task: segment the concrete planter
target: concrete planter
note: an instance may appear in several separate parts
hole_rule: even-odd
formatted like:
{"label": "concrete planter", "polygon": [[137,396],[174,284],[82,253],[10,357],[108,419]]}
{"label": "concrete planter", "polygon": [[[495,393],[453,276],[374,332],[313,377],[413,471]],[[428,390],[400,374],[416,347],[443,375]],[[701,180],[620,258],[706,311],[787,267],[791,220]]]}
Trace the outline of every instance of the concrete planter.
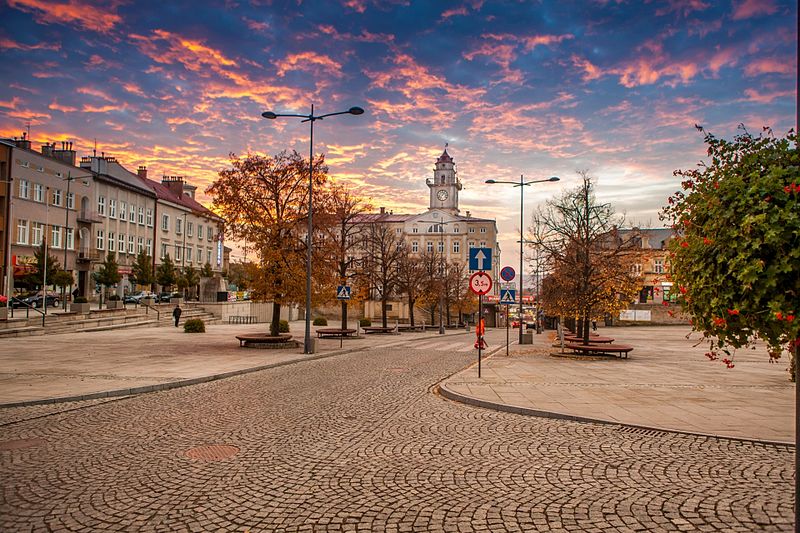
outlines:
{"label": "concrete planter", "polygon": [[87,301],[86,303],[70,303],[70,311],[76,313],[87,314],[90,310],[90,305]]}
{"label": "concrete planter", "polygon": [[119,300],[109,300],[106,305],[108,310],[109,309],[119,309],[124,308],[124,304],[123,301]]}
{"label": "concrete planter", "polygon": [[7,320],[8,318],[8,308],[6,307],[1,307],[0,310],[0,320]]}

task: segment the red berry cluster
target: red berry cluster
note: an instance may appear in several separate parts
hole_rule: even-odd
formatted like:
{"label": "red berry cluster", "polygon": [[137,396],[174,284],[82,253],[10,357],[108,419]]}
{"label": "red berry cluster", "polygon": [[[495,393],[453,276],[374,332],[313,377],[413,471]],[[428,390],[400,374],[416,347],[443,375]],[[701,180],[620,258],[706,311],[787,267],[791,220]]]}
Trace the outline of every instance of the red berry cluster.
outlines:
{"label": "red berry cluster", "polygon": [[730,369],[734,368],[735,364],[734,366],[733,360],[726,358],[725,358],[721,360],[726,366],[729,370]]}

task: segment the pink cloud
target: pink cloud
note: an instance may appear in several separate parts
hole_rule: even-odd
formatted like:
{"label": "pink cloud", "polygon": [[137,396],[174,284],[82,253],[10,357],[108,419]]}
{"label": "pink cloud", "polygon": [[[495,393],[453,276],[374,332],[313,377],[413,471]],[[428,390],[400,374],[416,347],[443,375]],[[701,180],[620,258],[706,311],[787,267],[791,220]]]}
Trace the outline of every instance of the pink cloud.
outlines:
{"label": "pink cloud", "polygon": [[265,22],[253,20],[246,17],[242,19],[250,30],[258,32],[263,32],[269,29],[269,24]]}
{"label": "pink cloud", "polygon": [[570,58],[573,65],[584,71],[582,77],[583,81],[589,81],[601,78],[604,74],[602,70],[588,60],[575,55]]}
{"label": "pink cloud", "polygon": [[454,16],[467,16],[469,13],[465,6],[460,6],[462,7],[448,9],[441,14],[441,18],[445,20]]}
{"label": "pink cloud", "polygon": [[761,90],[751,89],[746,89],[744,92],[747,100],[753,102],[764,104],[770,103],[777,98],[782,98],[792,96],[794,96],[795,92],[790,90],[786,91],[770,91],[762,89]]}
{"label": "pink cloud", "polygon": [[53,100],[48,106],[48,108],[55,111],[59,111],[65,113],[69,113],[79,111],[79,109],[75,107],[59,104],[57,100]]}
{"label": "pink cloud", "polygon": [[118,24],[122,22],[122,17],[116,13],[121,2],[117,0],[98,2],[91,2],[79,0],[56,1],[40,0],[8,0],[8,5],[13,8],[33,14],[38,22],[44,24],[72,24],[84,29],[106,34],[113,32]]}
{"label": "pink cloud", "polygon": [[24,51],[43,50],[48,50],[57,51],[61,49],[60,44],[56,43],[46,43],[42,42],[31,45],[21,43],[5,38],[0,38],[0,49],[15,49]]}
{"label": "pink cloud", "polygon": [[745,66],[745,74],[748,76],[756,76],[762,74],[772,73],[787,74],[793,74],[795,71],[794,66],[786,61],[781,61],[771,58],[764,58],[753,61]]}
{"label": "pink cloud", "polygon": [[770,15],[776,12],[778,9],[773,0],[743,0],[738,2],[734,2],[732,18],[734,20],[740,20],[762,15]]}
{"label": "pink cloud", "polygon": [[337,77],[342,77],[341,65],[327,56],[311,51],[293,54],[289,54],[281,61],[277,71],[278,76],[283,77],[288,72],[298,70],[308,71],[314,73],[322,73]]}
{"label": "pink cloud", "polygon": [[710,4],[702,1],[703,0],[668,0],[666,7],[661,8],[656,11],[656,16],[662,16],[671,13],[676,13],[685,17],[696,11],[702,11],[710,7]]}
{"label": "pink cloud", "polygon": [[80,87],[76,89],[77,93],[100,98],[110,102],[115,103],[117,100],[109,95],[105,92],[101,90],[94,87]]}

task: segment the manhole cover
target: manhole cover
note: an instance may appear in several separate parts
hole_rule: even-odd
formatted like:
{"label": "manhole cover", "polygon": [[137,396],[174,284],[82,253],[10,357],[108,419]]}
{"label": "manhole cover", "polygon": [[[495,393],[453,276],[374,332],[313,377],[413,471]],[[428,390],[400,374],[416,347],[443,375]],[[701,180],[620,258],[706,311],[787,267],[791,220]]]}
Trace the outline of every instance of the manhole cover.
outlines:
{"label": "manhole cover", "polygon": [[239,452],[239,448],[231,445],[208,445],[206,446],[201,446],[190,449],[185,452],[185,456],[191,459],[201,461],[217,461],[226,459],[235,455]]}
{"label": "manhole cover", "polygon": [[5,451],[10,451],[24,449],[39,446],[44,444],[46,440],[39,438],[32,438],[30,439],[20,439],[0,442],[0,450]]}

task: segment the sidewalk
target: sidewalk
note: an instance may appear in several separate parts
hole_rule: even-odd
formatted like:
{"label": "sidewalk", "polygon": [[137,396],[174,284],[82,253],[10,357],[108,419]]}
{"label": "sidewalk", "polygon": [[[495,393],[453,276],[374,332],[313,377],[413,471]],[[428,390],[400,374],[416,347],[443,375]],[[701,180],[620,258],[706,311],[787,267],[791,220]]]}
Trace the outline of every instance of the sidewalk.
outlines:
{"label": "sidewalk", "polygon": [[776,364],[770,364],[765,350],[741,350],[735,356],[735,368],[728,369],[718,361],[711,362],[704,355],[708,345],[694,346],[699,338],[697,333],[686,339],[690,327],[671,326],[667,327],[624,327],[600,328],[600,335],[613,337],[620,343],[635,346],[628,359],[583,360],[549,355],[561,351],[551,345],[554,334],[551,330],[534,337],[534,345],[511,345],[509,357],[505,355],[505,330],[500,343],[497,329],[492,332],[493,346],[504,345],[483,363],[481,380],[473,367],[460,372],[441,383],[441,392],[452,399],[515,412],[578,419],[587,419],[677,431],[758,440],[794,443],[795,428],[794,385],[788,379],[786,356]]}
{"label": "sidewalk", "polygon": [[[317,339],[317,354],[303,355],[303,348],[275,350],[271,349],[240,348],[235,335],[268,332],[269,324],[233,325],[207,325],[205,334],[185,334],[183,328],[165,327],[130,328],[88,333],[69,333],[4,339],[0,340],[0,408],[22,403],[27,404],[124,395],[198,383],[264,368],[361,349],[386,340],[387,335],[373,335],[344,339],[340,348],[340,339]],[[291,334],[302,344],[305,324],[302,320],[290,323]],[[396,339],[440,337],[434,328],[424,333],[406,333]],[[447,330],[446,336],[463,335],[464,330]]]}

